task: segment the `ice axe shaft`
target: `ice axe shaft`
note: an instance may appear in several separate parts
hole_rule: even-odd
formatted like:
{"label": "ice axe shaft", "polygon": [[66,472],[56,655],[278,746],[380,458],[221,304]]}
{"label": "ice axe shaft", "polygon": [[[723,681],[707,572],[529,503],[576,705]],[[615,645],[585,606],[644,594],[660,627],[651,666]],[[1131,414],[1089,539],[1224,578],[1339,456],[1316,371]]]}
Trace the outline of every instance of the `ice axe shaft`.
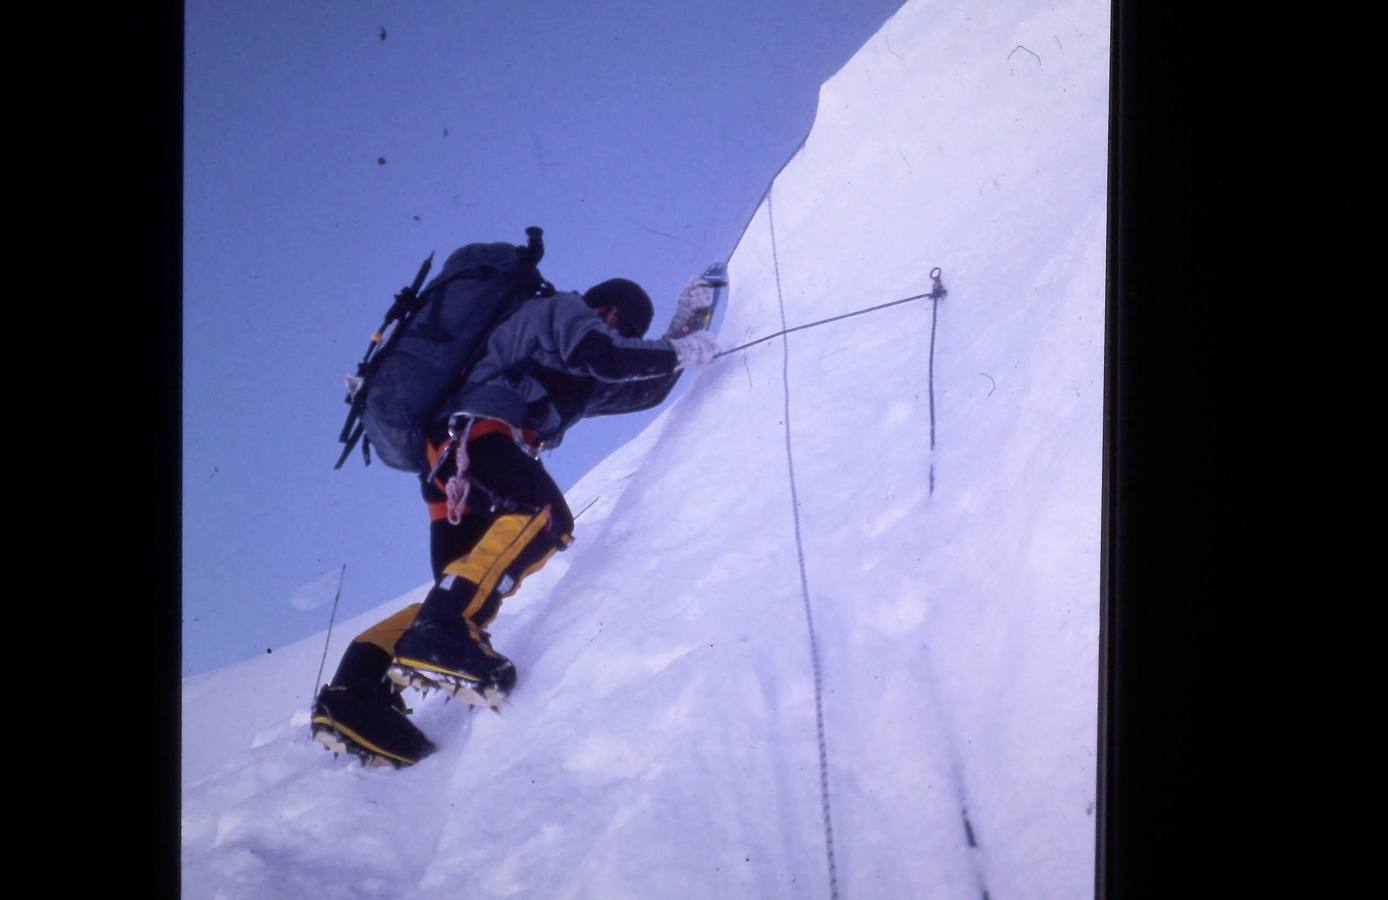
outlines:
{"label": "ice axe shaft", "polygon": [[709,307],[701,312],[702,321],[700,329],[706,329],[710,327],[723,289],[729,284],[726,263],[716,262],[709,265],[699,278],[702,283],[712,288],[712,299]]}

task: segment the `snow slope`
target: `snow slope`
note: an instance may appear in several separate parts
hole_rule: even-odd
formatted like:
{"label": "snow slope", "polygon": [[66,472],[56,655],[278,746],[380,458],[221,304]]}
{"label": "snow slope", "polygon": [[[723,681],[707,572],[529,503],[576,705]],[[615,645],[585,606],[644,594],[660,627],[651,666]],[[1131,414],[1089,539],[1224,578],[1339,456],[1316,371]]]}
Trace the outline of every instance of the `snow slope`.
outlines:
{"label": "snow slope", "polygon": [[[307,742],[307,709],[325,635],[184,682],[183,894],[197,898],[472,897],[612,898],[798,897],[1067,898],[1093,894],[1098,633],[1108,7],[1094,0],[978,3],[909,1],[821,91],[818,118],[806,143],[776,179],[729,261],[733,287],[719,338],[725,346],[930,289],[929,270],[939,265],[949,294],[795,333],[719,360],[656,423],[572,488],[578,540],[508,602],[492,631],[497,646],[522,673],[506,715],[477,714],[433,696],[416,704],[415,719],[441,750],[411,770],[361,770]],[[423,595],[427,585],[333,629],[325,678],[353,633]],[[935,451],[930,450],[932,323]]]}

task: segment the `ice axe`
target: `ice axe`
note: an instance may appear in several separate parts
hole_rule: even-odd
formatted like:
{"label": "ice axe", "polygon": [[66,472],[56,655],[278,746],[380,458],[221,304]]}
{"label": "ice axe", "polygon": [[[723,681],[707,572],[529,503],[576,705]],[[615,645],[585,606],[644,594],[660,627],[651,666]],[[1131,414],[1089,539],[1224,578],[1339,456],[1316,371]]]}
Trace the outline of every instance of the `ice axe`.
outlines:
{"label": "ice axe", "polygon": [[726,263],[716,262],[709,265],[699,278],[701,283],[712,288],[712,300],[709,307],[696,313],[701,322],[700,329],[708,329],[711,325],[722,290],[729,284]]}

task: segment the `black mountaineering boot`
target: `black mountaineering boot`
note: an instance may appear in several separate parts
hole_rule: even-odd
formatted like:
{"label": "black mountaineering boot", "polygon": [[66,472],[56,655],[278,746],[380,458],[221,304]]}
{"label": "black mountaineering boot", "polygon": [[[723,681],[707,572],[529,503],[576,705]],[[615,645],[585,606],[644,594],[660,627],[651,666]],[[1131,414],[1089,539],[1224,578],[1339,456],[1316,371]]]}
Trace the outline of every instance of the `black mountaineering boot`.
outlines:
{"label": "black mountaineering boot", "polygon": [[466,589],[453,591],[433,591],[410,626],[396,643],[394,657],[388,672],[389,678],[402,687],[414,687],[424,692],[436,689],[474,705],[496,708],[515,685],[516,671],[511,661],[491,648],[489,637],[486,631],[462,618],[457,598],[466,595]]}
{"label": "black mountaineering boot", "polygon": [[405,717],[407,710],[401,697],[384,678],[384,669],[389,663],[389,653],[370,643],[354,643],[348,649],[331,684],[323,686],[316,699],[311,714],[311,734],[316,741],[337,753],[346,752],[361,760],[364,766],[392,765],[398,768],[414,764],[435,751],[434,744]]}

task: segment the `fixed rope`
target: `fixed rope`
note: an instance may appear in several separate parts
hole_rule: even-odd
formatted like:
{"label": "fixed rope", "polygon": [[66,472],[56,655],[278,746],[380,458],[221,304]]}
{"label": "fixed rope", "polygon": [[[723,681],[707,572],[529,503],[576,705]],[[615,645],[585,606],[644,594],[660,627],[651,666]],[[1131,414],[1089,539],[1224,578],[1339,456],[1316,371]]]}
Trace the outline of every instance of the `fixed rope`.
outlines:
{"label": "fixed rope", "polygon": [[[717,353],[717,357],[728,355],[779,337],[783,338],[784,427],[787,463],[790,485],[798,567],[813,673],[821,797],[830,898],[835,900],[839,898],[828,771],[828,755],[823,700],[823,673],[808,582],[793,453],[789,377],[789,346],[784,337],[791,333],[927,298],[932,300],[931,331],[928,358],[928,398],[930,422],[930,456],[929,489],[932,496],[935,483],[936,420],[933,377],[939,303],[948,293],[941,281],[942,271],[938,266],[929,272],[933,283],[930,291],[793,327],[787,325],[771,190],[769,186],[765,196],[770,231],[773,265],[782,330]],[[981,850],[968,810],[968,799],[958,752],[947,735],[946,741],[950,758],[950,773],[959,802],[971,868],[982,900],[991,900],[980,862],[974,855]]]}
{"label": "fixed rope", "polygon": [[933,381],[934,359],[938,313],[938,301],[947,294],[940,281],[941,271],[937,266],[930,274],[934,282],[934,288],[929,295],[932,299],[931,331],[928,358],[928,401],[930,424],[930,460],[928,490],[928,495],[932,497],[935,484],[935,464],[936,428],[935,401]]}
{"label": "fixed rope", "polygon": [[342,590],[345,574],[346,564],[344,563],[340,572],[339,583],[332,607],[323,654],[320,660],[320,665],[310,697],[317,697],[321,681],[321,677],[325,663],[330,641],[331,633]]}
{"label": "fixed rope", "polygon": [[[714,358],[725,356],[757,345],[780,336],[880,310],[890,307],[922,299],[931,298],[937,299],[947,293],[939,284],[938,274],[940,270],[937,268],[931,272],[936,279],[935,288],[930,292],[918,294],[832,317],[788,328],[782,330],[747,343],[723,350],[715,354]],[[785,324],[783,315],[781,324]]]}
{"label": "fixed rope", "polygon": [[[935,469],[936,425],[934,383],[933,376],[939,301],[948,294],[941,281],[942,270],[936,266],[930,273],[933,283],[931,291],[914,295],[793,327],[783,327],[782,330],[755,340],[720,351],[714,355],[714,359],[741,351],[781,336],[923,299],[932,299],[931,327],[928,360],[928,402],[930,427],[928,495],[933,496],[936,479]],[[782,309],[782,325],[785,325],[784,309]],[[773,259],[775,249],[773,236]],[[769,206],[769,192],[767,196]]]}
{"label": "fixed rope", "polygon": [[[802,596],[807,625],[813,675],[823,821],[830,896],[832,900],[839,900],[828,775],[827,746],[823,705],[822,669],[810,597],[803,544],[791,435],[789,373],[789,350],[787,341],[783,345],[784,357],[783,368],[785,441],[794,521],[795,540]],[[771,233],[773,260],[782,325],[785,325],[785,308],[780,275],[770,189],[766,198]]]}
{"label": "fixed rope", "polygon": [[598,495],[593,498],[580,512],[573,517],[576,522],[591,506],[597,502],[601,495]]}

